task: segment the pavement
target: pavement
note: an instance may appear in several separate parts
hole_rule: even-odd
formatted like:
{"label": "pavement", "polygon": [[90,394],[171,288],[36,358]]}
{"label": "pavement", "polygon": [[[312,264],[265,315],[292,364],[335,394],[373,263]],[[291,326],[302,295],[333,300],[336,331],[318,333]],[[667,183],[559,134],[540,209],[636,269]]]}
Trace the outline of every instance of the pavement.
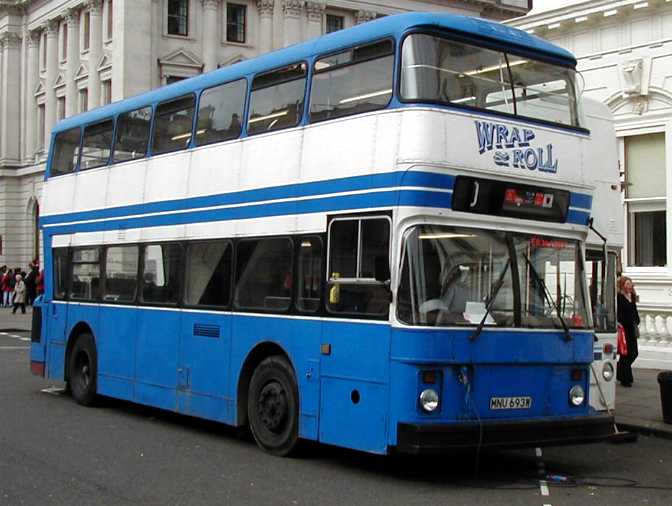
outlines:
{"label": "pavement", "polygon": [[[659,384],[657,380],[658,370],[633,368],[634,380],[632,387],[626,388],[617,383],[615,418],[619,431],[632,431],[672,439],[672,424],[663,423]],[[26,315],[20,314],[20,310],[13,315],[10,308],[0,308],[0,333],[9,333],[17,331],[30,331],[32,318],[32,309],[27,306]]]}

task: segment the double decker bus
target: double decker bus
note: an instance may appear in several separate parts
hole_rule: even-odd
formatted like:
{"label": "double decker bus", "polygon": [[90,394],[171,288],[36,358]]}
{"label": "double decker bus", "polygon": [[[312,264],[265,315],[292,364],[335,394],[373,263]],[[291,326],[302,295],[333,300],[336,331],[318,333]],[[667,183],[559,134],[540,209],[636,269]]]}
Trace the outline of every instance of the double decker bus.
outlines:
{"label": "double decker bus", "polygon": [[52,133],[41,220],[45,249],[45,294],[34,321],[30,367],[35,374],[65,380],[76,402],[89,406],[100,394],[250,429],[259,447],[275,455],[288,455],[304,439],[376,453],[441,451],[477,445],[497,447],[590,442],[610,435],[614,418],[589,406],[589,370],[593,355],[593,325],[583,257],[592,204],[592,167],[601,163],[599,147],[584,123],[573,55],[520,30],[480,19],[448,15],[411,13],[386,17],[108,105],[60,122]]}

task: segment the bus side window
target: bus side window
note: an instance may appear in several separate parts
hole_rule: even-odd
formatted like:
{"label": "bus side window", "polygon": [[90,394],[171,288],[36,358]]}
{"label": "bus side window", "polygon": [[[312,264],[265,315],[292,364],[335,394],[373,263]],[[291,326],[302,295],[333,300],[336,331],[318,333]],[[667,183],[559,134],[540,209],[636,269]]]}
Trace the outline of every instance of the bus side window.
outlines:
{"label": "bus side window", "polygon": [[322,288],[322,257],[323,251],[322,240],[318,236],[300,237],[297,265],[297,293],[296,306],[299,311],[306,312],[314,312],[318,311],[320,307]]}
{"label": "bus side window", "polygon": [[54,283],[53,292],[53,298],[57,300],[61,300],[65,299],[67,294],[68,252],[68,248],[57,248],[53,250],[53,262],[54,274],[53,279]]}
{"label": "bus side window", "polygon": [[127,246],[112,246],[107,248],[105,262],[105,279],[103,300],[107,302],[134,302],[136,297],[139,256],[139,248],[135,245]]}
{"label": "bus side window", "polygon": [[327,307],[328,311],[334,313],[358,314],[374,316],[386,316],[389,308],[389,292],[384,282],[375,279],[375,271],[389,271],[390,220],[386,217],[364,217],[351,219],[336,219],[331,222],[329,229],[329,257],[328,280],[329,285]]}
{"label": "bus side window", "polygon": [[247,82],[243,79],[204,90],[200,98],[196,132],[196,145],[204,145],[239,138],[242,128],[242,122],[247,86]]}
{"label": "bus side window", "polygon": [[256,76],[252,84],[251,102],[248,123],[248,131],[250,135],[288,128],[298,125],[303,113],[306,76],[306,63],[299,63]]}
{"label": "bus side window", "polygon": [[184,302],[190,306],[227,307],[230,301],[232,258],[232,246],[230,241],[226,240],[190,243],[187,248],[186,257],[186,282]]}
{"label": "bus side window", "polygon": [[188,95],[159,104],[156,110],[154,121],[154,133],[152,147],[152,154],[156,155],[188,148],[191,140],[195,105],[195,99],[193,95]]}
{"label": "bus side window", "polygon": [[173,304],[178,303],[182,273],[180,267],[182,263],[182,248],[180,244],[170,243],[172,244],[149,245],[145,247],[143,258],[142,301],[146,303]]}
{"label": "bus side window", "polygon": [[60,133],[55,136],[54,149],[50,167],[50,177],[72,173],[75,169],[78,160],[80,143],[81,129],[78,127]]}
{"label": "bus side window", "polygon": [[87,126],[84,131],[81,153],[80,170],[86,170],[107,165],[111,154],[114,123],[112,119],[110,119],[99,123]]}
{"label": "bus side window", "polygon": [[344,116],[366,112],[386,107],[392,95],[394,58],[392,40],[386,40],[358,47],[316,60],[311,90],[310,107],[310,115],[311,123]]}
{"label": "bus side window", "polygon": [[70,288],[69,296],[70,300],[94,301],[98,299],[100,294],[100,252],[98,248],[87,248],[73,250],[71,265]]}
{"label": "bus side window", "polygon": [[234,305],[239,309],[274,311],[286,311],[290,308],[293,276],[292,268],[293,264],[293,241],[288,238],[270,238],[262,239],[242,240],[238,242],[236,252],[236,285],[234,299]]}
{"label": "bus side window", "polygon": [[132,160],[143,158],[146,156],[149,141],[152,111],[152,107],[147,107],[122,114],[118,118],[116,135],[113,158],[113,163],[117,163]]}

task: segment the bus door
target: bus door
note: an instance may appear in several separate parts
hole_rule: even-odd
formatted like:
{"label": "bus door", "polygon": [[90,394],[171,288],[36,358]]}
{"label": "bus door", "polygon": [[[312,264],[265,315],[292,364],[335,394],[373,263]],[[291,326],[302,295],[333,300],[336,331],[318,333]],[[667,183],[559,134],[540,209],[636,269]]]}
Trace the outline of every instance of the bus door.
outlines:
{"label": "bus door", "polygon": [[596,339],[594,343],[594,353],[591,371],[591,389],[589,397],[591,406],[597,410],[613,409],[615,405],[616,334],[616,276],[617,256],[615,252],[611,251],[607,253],[607,262],[604,264],[604,250],[600,249],[586,249],[586,268]]}
{"label": "bus door", "polygon": [[[53,295],[46,301],[41,304],[41,334],[39,342],[35,342],[34,336],[31,348],[31,361],[48,364],[48,369],[44,375],[54,378],[64,378],[64,367],[68,305],[64,300],[67,293],[67,286],[68,248],[50,249],[48,244],[46,251],[52,253],[53,276],[45,276],[45,293]],[[33,325],[37,323],[34,316]],[[50,238],[44,240],[50,242]]]}
{"label": "bus door", "polygon": [[230,304],[232,256],[232,243],[227,240],[190,243],[187,248],[185,258],[186,279],[184,293],[184,302],[187,307],[182,316],[178,374],[178,408],[181,413],[231,423],[233,422],[232,397],[229,387],[229,373],[231,334],[231,314],[221,310]]}
{"label": "bus door", "polygon": [[168,244],[151,244],[142,248],[140,299],[135,367],[136,388],[135,401],[174,411],[177,407],[178,365],[179,344],[182,313],[178,307],[182,274],[182,245],[175,243]]}

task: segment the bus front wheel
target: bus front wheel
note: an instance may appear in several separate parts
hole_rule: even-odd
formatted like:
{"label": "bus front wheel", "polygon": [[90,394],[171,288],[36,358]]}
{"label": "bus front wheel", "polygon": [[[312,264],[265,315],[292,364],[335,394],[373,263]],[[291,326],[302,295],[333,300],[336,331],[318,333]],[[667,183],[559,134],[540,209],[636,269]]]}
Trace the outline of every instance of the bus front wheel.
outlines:
{"label": "bus front wheel", "polygon": [[273,356],[265,359],[259,364],[255,370],[250,383],[248,395],[248,417],[251,431],[258,446],[268,453],[278,456],[286,456],[296,449],[298,441],[298,388],[292,367],[283,356]]}
{"label": "bus front wheel", "polygon": [[71,351],[68,366],[68,384],[73,398],[79,405],[89,406],[94,403],[97,393],[97,359],[94,341],[91,334],[85,333],[78,336],[76,341]]}

